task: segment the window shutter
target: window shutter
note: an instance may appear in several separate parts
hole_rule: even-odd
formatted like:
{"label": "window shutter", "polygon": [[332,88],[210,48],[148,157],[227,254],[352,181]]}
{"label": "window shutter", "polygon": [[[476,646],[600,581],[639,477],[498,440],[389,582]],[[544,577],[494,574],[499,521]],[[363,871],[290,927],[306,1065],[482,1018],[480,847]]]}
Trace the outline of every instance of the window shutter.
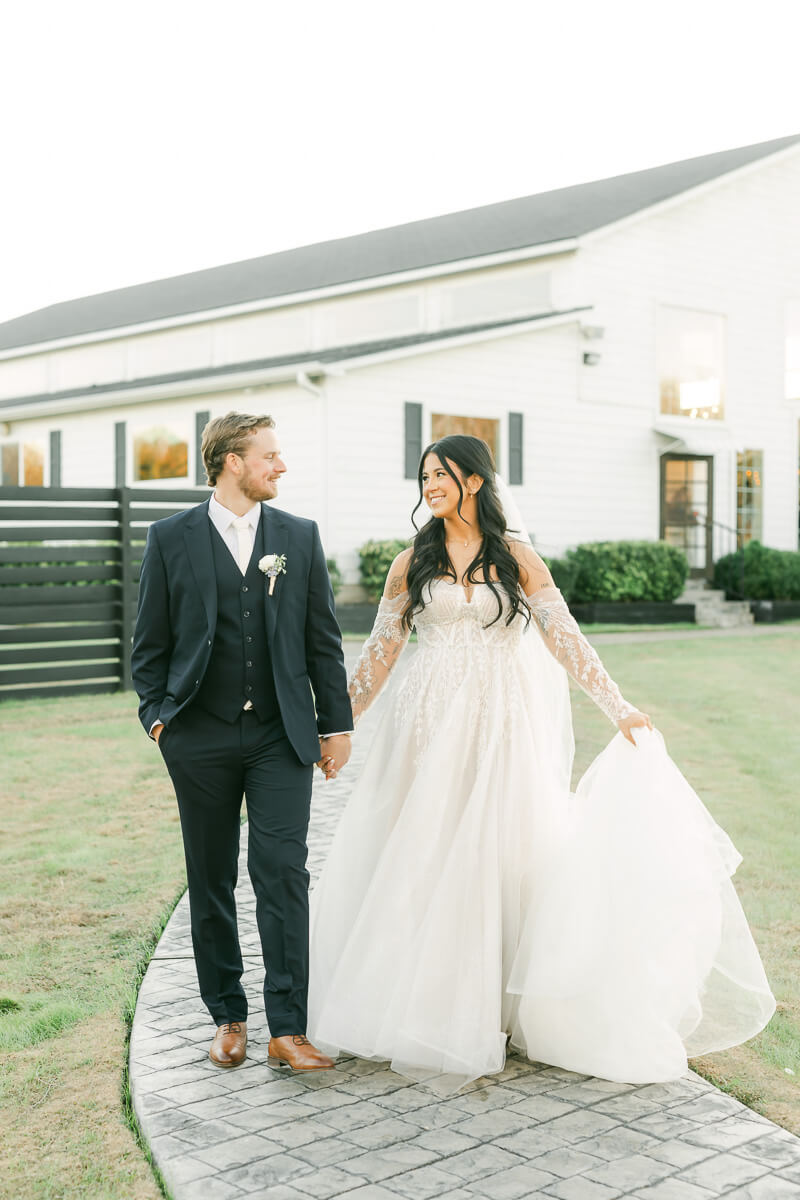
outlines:
{"label": "window shutter", "polygon": [[509,449],[509,483],[519,485],[523,483],[523,413],[509,413],[509,435],[508,439]]}
{"label": "window shutter", "polygon": [[50,432],[49,440],[50,458],[50,486],[56,488],[62,487],[62,434],[60,430],[55,430]]}
{"label": "window shutter", "polygon": [[419,461],[422,451],[422,405],[418,403],[405,403],[405,479],[417,479]]}
{"label": "window shutter", "polygon": [[114,429],[115,478],[115,487],[122,488],[126,486],[126,447],[127,443],[126,430],[126,422],[115,422]]}
{"label": "window shutter", "polygon": [[195,482],[197,486],[202,486],[207,483],[207,479],[201,451],[201,443],[203,430],[210,419],[210,411],[203,411],[195,413]]}

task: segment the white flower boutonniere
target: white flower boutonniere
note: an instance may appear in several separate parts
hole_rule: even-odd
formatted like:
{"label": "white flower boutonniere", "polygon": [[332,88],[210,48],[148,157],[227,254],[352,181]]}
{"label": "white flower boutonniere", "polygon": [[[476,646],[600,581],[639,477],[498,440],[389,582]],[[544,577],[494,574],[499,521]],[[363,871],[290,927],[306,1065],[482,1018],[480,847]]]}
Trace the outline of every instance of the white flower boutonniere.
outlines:
{"label": "white flower boutonniere", "polygon": [[269,590],[270,597],[273,593],[276,579],[279,574],[286,573],[286,555],[269,554],[262,557],[258,563],[258,567],[270,581]]}

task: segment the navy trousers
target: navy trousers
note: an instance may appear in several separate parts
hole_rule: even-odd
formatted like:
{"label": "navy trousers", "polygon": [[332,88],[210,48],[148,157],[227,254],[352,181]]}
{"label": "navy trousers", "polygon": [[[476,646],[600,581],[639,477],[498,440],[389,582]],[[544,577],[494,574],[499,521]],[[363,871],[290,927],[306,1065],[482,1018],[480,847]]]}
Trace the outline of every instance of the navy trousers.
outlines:
{"label": "navy trousers", "polygon": [[241,983],[242,967],[234,894],[237,880],[241,805],[244,796],[248,819],[248,870],[256,898],[256,914],[265,969],[264,1004],[272,1037],[306,1032],[308,975],[308,903],[307,840],[313,767],[302,764],[287,739],[280,716],[262,722],[254,711],[242,712],[232,725],[195,705],[181,712],[160,735],[159,745],[176,791],[187,867],[193,947],[201,996],[216,1025],[247,1018],[247,999]]}

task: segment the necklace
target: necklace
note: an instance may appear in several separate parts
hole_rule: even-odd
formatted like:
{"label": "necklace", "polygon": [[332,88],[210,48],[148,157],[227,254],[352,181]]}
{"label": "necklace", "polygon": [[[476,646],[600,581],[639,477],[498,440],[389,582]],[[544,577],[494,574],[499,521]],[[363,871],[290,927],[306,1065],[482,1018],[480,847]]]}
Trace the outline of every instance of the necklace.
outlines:
{"label": "necklace", "polygon": [[453,545],[463,546],[465,548],[471,545],[479,543],[483,541],[483,537],[479,537],[481,538],[469,539],[462,542],[460,539],[453,541],[446,541],[446,545],[449,547]]}

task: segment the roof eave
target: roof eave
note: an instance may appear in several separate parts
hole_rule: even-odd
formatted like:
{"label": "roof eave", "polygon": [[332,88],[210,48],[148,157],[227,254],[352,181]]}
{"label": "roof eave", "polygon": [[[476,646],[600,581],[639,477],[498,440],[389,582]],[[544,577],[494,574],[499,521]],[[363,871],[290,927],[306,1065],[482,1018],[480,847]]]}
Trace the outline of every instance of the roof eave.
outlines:
{"label": "roof eave", "polygon": [[335,360],[335,367],[345,369],[356,369],[395,360],[467,345],[485,342],[516,335],[579,322],[583,314],[592,310],[592,305],[577,307],[566,312],[533,318],[529,320],[470,333],[462,336],[457,335],[403,347],[359,355],[348,359]]}
{"label": "roof eave", "polygon": [[65,397],[18,398],[0,401],[0,421],[6,422],[128,406],[134,404],[186,398],[297,382],[298,372],[314,377],[341,375],[349,369],[358,369],[396,360],[578,322],[593,306],[581,306],[573,309],[481,330],[449,335],[423,342],[340,358],[310,361],[302,358],[278,366],[236,371],[223,375],[204,376],[200,373],[174,382],[148,383],[100,392],[91,389]]}
{"label": "roof eave", "polygon": [[58,350],[99,343],[250,314],[405,284],[525,261],[571,253],[579,248],[579,238],[573,237],[469,258],[456,260],[384,275],[369,277],[321,288],[184,314],[57,339],[27,344],[0,350],[0,362]]}

